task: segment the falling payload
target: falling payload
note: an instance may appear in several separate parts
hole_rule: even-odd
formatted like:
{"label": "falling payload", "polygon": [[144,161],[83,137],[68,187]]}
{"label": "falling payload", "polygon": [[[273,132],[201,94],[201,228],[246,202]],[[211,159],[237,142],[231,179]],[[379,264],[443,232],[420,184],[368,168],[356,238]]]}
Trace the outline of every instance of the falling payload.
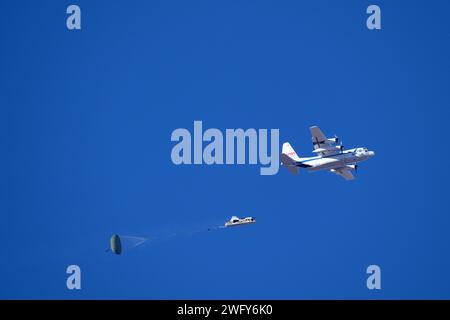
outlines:
{"label": "falling payload", "polygon": [[224,226],[227,227],[242,225],[247,224],[255,223],[256,221],[256,219],[252,217],[240,218],[236,217],[238,216],[232,216],[230,220],[226,222]]}
{"label": "falling payload", "polygon": [[115,254],[120,255],[122,251],[122,246],[120,238],[117,234],[113,234],[110,240],[110,247],[111,251]]}
{"label": "falling payload", "polygon": [[221,225],[189,231],[179,232],[174,232],[167,235],[158,235],[150,237],[141,237],[129,235],[117,234],[113,234],[110,238],[109,247],[105,252],[110,252],[116,255],[121,255],[132,249],[145,243],[150,240],[153,243],[168,240],[174,237],[179,236],[192,236],[192,235],[208,231],[215,231],[226,228],[231,227],[257,223],[255,217],[250,217],[240,218],[236,216],[232,216],[230,220]]}

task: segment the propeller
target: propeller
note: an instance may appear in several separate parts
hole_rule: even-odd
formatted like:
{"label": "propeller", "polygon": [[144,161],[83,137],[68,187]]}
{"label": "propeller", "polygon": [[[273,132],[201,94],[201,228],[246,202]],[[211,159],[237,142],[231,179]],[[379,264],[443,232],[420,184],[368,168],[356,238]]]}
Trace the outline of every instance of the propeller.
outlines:
{"label": "propeller", "polygon": [[340,151],[343,151],[344,150],[344,146],[343,146],[342,142],[339,137],[335,134],[334,136],[335,142],[340,148]]}
{"label": "propeller", "polygon": [[340,139],[339,138],[336,134],[334,136],[336,144],[337,143],[338,143]]}
{"label": "propeller", "polygon": [[354,164],[354,171],[356,175],[358,172],[358,164]]}

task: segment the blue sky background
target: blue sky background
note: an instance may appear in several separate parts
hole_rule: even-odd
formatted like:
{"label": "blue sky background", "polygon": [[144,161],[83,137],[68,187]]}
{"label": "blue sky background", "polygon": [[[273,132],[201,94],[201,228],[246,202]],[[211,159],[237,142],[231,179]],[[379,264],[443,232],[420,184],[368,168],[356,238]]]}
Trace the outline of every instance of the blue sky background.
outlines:
{"label": "blue sky background", "polygon": [[[233,298],[238,299],[369,298],[450,298],[450,221],[448,205],[449,157],[448,129],[450,94],[450,1],[145,1],[75,1],[82,9],[82,31],[66,30],[66,7],[72,2],[56,1],[0,1],[0,147],[0,241],[0,298],[76,299],[83,298]],[[328,173],[290,175],[283,167],[276,176],[259,176],[259,166],[174,166],[170,160],[170,133],[177,128],[192,129],[194,120],[202,120],[205,128],[280,128],[280,142],[289,141],[300,155],[312,154],[308,126],[319,125],[328,135],[339,134],[347,147],[366,146],[376,152],[376,157],[361,165],[356,180],[349,182]],[[105,253],[111,233],[148,236],[196,230],[224,223],[231,215],[256,216],[257,225],[229,230],[178,236],[169,240],[146,244],[119,256]],[[377,3],[382,9],[382,31],[370,31],[365,27],[367,5]],[[366,266],[377,263],[382,269],[382,291],[369,291],[366,287]],[[76,264],[82,268],[82,291],[66,290],[66,266]]]}

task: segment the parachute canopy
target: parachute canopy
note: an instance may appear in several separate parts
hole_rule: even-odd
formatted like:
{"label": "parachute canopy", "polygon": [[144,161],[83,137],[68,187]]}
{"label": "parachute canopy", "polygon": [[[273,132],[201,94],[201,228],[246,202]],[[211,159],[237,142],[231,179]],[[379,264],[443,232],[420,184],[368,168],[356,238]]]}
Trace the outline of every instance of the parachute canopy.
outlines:
{"label": "parachute canopy", "polygon": [[117,234],[113,234],[110,240],[110,247],[111,251],[115,254],[120,255],[122,251],[122,246],[120,238]]}

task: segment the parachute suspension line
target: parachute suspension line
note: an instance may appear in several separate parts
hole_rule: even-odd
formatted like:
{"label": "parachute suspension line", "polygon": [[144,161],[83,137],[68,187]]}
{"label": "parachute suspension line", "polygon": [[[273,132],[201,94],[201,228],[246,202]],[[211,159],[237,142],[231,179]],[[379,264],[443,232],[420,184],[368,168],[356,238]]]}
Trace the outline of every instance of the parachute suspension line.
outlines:
{"label": "parachute suspension line", "polygon": [[124,250],[126,251],[141,245],[146,242],[150,240],[158,242],[168,240],[175,237],[183,235],[187,236],[191,236],[199,233],[213,231],[217,231],[226,227],[222,225],[219,225],[189,232],[183,233],[174,232],[164,236],[148,237],[140,237],[128,235],[123,235],[113,234],[110,239],[110,248],[106,249],[105,252],[110,252],[114,254],[118,255],[122,254]]}
{"label": "parachute suspension line", "polygon": [[149,238],[139,237],[134,236],[122,235],[121,237],[125,243],[125,247],[128,249],[134,248],[140,245],[149,240]]}

